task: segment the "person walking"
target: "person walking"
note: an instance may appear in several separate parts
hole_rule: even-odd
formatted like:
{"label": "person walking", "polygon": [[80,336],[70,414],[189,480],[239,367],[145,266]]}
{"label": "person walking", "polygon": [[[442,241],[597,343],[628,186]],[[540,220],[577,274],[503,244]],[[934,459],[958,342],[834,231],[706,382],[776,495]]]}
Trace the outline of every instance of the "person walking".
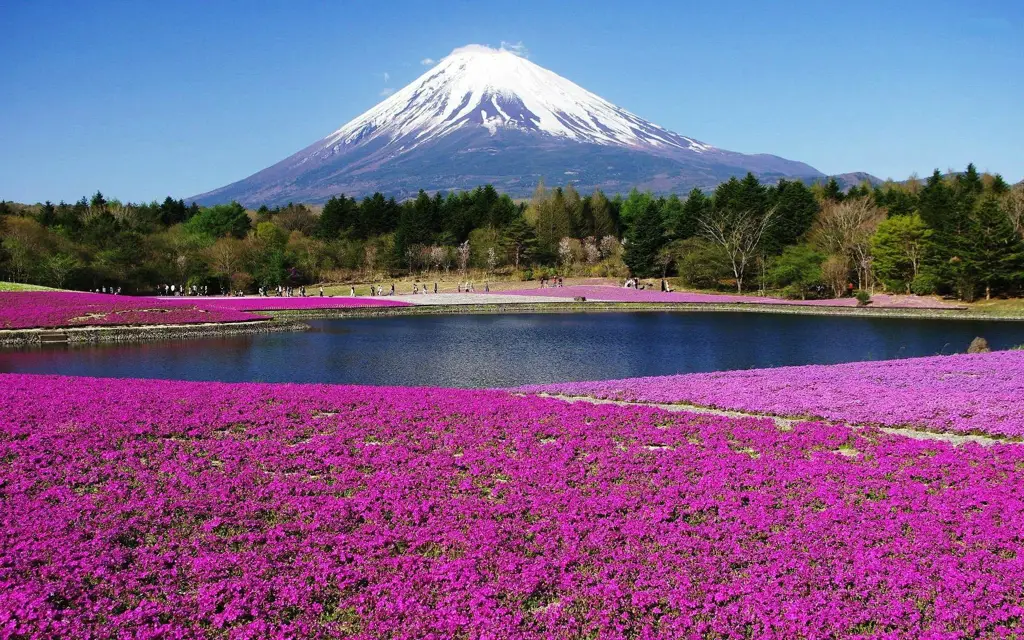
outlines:
{"label": "person walking", "polygon": [[351,285],[350,290],[351,297],[356,297],[356,294],[354,286],[352,286]]}
{"label": "person walking", "polygon": [[322,285],[320,285],[319,288],[319,297],[324,297],[324,289]]}
{"label": "person walking", "polygon": [[433,293],[437,294],[438,292],[438,284],[435,280],[433,288]]}

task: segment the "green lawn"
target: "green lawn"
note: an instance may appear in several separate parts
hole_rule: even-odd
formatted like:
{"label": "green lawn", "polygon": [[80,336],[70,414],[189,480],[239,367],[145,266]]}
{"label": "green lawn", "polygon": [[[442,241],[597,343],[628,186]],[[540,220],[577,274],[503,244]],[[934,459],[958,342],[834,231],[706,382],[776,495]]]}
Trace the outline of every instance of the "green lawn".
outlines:
{"label": "green lawn", "polygon": [[0,292],[23,291],[57,291],[57,289],[34,285],[6,282],[0,281]]}

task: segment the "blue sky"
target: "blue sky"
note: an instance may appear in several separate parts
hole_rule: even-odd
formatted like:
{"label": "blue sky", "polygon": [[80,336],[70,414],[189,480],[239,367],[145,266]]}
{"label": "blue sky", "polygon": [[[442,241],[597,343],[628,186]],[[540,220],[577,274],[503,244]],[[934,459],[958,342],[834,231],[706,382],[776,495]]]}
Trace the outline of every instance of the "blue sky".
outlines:
{"label": "blue sky", "polygon": [[863,170],[884,178],[975,164],[1016,181],[1024,177],[1024,6],[1020,0],[961,2],[934,1],[792,2],[574,2],[311,2],[91,1],[10,0],[0,4],[0,87],[0,198],[19,201],[72,200],[100,189],[110,197],[134,201],[189,196],[244,178],[323,137],[425,71],[421,59],[438,59],[462,44],[522,43],[532,60],[656,124],[723,148],[743,152],[767,152],[806,162],[827,173]]}

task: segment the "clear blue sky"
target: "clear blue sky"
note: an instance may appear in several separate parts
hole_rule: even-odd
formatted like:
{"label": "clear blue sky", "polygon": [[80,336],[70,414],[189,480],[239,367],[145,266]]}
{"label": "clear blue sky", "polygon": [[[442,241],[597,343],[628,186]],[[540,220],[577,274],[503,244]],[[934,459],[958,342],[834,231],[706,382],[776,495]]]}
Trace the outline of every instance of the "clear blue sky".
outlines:
{"label": "clear blue sky", "polygon": [[1024,4],[1021,0],[840,2],[618,2],[432,2],[414,1],[343,2],[91,1],[8,0],[0,4],[0,84],[0,198],[19,201],[72,200],[100,189],[108,196],[134,201],[189,196],[238,180],[303,148],[375,104],[387,88],[399,88],[422,73],[421,59],[442,57],[461,44],[523,42],[532,60],[643,117],[678,132],[730,150],[771,153],[807,162],[827,173],[863,170],[884,178],[975,164],[1017,182],[1024,176]]}

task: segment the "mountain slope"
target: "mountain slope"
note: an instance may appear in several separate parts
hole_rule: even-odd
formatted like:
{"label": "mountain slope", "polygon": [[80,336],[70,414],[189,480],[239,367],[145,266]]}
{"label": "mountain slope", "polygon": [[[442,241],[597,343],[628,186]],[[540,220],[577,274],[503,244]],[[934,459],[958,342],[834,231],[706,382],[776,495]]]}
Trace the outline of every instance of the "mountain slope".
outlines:
{"label": "mountain slope", "polygon": [[431,190],[463,189],[488,182],[513,195],[528,195],[542,177],[552,184],[574,183],[580,189],[602,188],[615,192],[637,186],[657,191],[709,188],[729,177],[751,171],[769,181],[784,177],[820,178],[823,174],[806,164],[768,155],[747,155],[723,150],[665,129],[628,112],[548,70],[510,52],[474,45],[457,49],[412,83],[323,139],[276,164],[245,179],[194,198],[204,204],[235,200],[247,205],[276,204],[291,201],[320,202],[339,192],[358,197],[378,190],[397,197],[411,196],[420,188]]}

